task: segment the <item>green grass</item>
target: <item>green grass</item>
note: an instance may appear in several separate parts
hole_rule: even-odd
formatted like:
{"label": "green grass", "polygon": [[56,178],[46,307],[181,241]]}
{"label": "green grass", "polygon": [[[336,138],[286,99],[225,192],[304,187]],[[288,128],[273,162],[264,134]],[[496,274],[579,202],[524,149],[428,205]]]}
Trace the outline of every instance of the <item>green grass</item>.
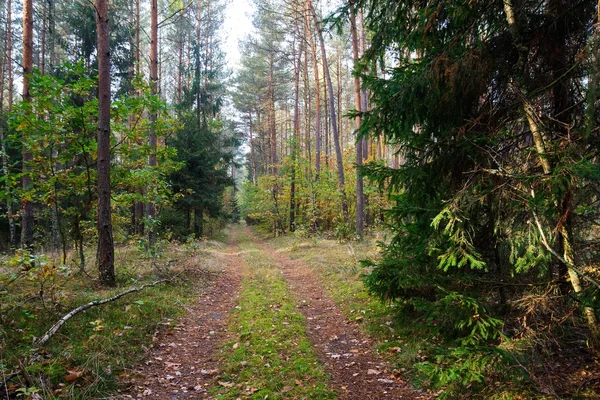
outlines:
{"label": "green grass", "polygon": [[[418,320],[414,319],[410,313],[403,312],[401,303],[386,304],[368,293],[362,281],[363,270],[360,266],[360,260],[366,258],[377,259],[378,255],[377,245],[374,240],[367,239],[359,243],[342,244],[337,241],[311,238],[307,239],[289,235],[268,240],[269,244],[294,259],[300,259],[311,267],[320,278],[328,293],[340,308],[347,318],[360,321],[361,330],[372,337],[376,344],[376,349],[384,358],[416,387],[428,387],[428,382],[425,375],[418,368],[424,361],[433,361],[435,357],[433,346],[445,347],[443,339],[427,332]],[[484,398],[497,399],[514,399],[541,398],[540,393],[519,382],[504,382],[496,387],[490,387]]]}
{"label": "green grass", "polygon": [[[95,299],[107,298],[132,286],[139,286],[157,279],[151,265],[138,250],[129,246],[117,250],[117,276],[119,288],[98,290],[95,282],[77,271],[77,267],[61,266],[46,258],[46,267],[36,267],[0,292],[0,376],[20,371],[19,376],[11,381],[8,386],[11,391],[28,388],[31,392],[37,390],[46,398],[90,399],[102,397],[118,388],[119,376],[142,360],[148,347],[152,345],[152,336],[158,331],[171,329],[184,311],[184,305],[196,297],[200,287],[206,284],[206,273],[186,273],[191,279],[187,281],[176,279],[173,284],[161,284],[126,296],[116,301],[92,308],[73,317],[36,354],[32,352],[34,338],[38,338],[54,323],[71,309]],[[162,265],[173,259],[180,259],[169,275],[176,275],[179,269],[199,264],[205,257],[197,246],[167,246],[155,261]],[[7,259],[2,265],[3,277],[19,272],[19,266],[11,265]],[[44,294],[40,297],[39,292],[43,286]],[[0,289],[6,284],[0,279]],[[90,275],[96,272],[90,269]]]}
{"label": "green grass", "polygon": [[415,365],[424,360],[429,339],[423,333],[415,322],[402,320],[396,311],[397,305],[384,303],[368,293],[362,281],[361,275],[363,271],[359,264],[361,259],[378,257],[376,242],[369,240],[344,244],[333,240],[302,239],[291,235],[270,239],[269,244],[294,259],[299,259],[308,264],[317,273],[328,293],[348,319],[359,321],[361,330],[376,341],[376,350],[396,368],[410,377],[414,377],[417,372]]}
{"label": "green grass", "polygon": [[213,391],[213,395],[218,399],[236,399],[243,396],[260,399],[291,399],[300,398],[323,399],[332,399],[336,396],[327,386],[329,378],[323,367],[317,359],[311,343],[307,337],[304,317],[296,311],[294,303],[280,271],[272,266],[272,260],[244,235],[240,235],[242,255],[249,267],[242,282],[240,302],[232,317],[230,329],[236,336],[224,345],[222,351],[225,365],[223,373]]}

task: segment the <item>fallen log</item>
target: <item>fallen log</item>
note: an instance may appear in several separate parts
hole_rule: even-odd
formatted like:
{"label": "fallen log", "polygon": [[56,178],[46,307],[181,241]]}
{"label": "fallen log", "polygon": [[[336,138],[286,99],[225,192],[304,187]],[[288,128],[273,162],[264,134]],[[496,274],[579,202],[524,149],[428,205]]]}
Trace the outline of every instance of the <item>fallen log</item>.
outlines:
{"label": "fallen log", "polygon": [[155,286],[162,283],[169,282],[169,279],[164,279],[138,287],[131,288],[123,292],[109,298],[89,302],[72,310],[61,318],[36,342],[36,346],[43,346],[48,340],[54,336],[59,329],[70,319],[81,312],[93,307],[108,303],[116,300],[128,294],[141,291],[146,288]]}

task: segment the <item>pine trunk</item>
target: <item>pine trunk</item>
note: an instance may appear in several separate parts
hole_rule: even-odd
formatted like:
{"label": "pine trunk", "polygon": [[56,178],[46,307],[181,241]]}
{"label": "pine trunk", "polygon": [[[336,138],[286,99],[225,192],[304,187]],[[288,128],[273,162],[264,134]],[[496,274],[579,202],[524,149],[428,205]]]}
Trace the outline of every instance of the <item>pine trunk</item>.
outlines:
{"label": "pine trunk", "polygon": [[327,83],[329,95],[331,125],[336,156],[339,188],[342,199],[342,211],[344,220],[348,221],[348,203],[345,191],[345,180],[342,155],[335,106],[335,98],[328,65],[324,40],[319,21],[316,14],[313,6],[311,0],[307,0],[307,7],[311,10],[320,44],[321,56],[325,73],[325,78]]}
{"label": "pine trunk", "polygon": [[[358,138],[361,125],[361,117],[360,113],[362,109],[360,77],[356,74],[354,75],[355,105],[357,114],[355,118],[356,130],[357,135],[356,142],[356,162],[357,166],[356,175],[356,232],[358,237],[362,238],[364,234],[364,205],[363,178],[358,168],[363,164],[363,149],[361,144],[362,140]],[[355,9],[350,10],[350,17],[353,55],[355,71],[359,61],[359,46],[356,23],[356,18]]]}
{"label": "pine trunk", "polygon": [[[24,0],[23,7],[23,101],[27,103],[31,102],[31,97],[29,89],[30,77],[33,71],[33,5],[32,0]],[[21,201],[21,212],[22,222],[21,243],[22,247],[31,250],[33,246],[34,238],[34,211],[32,201],[25,199]],[[22,184],[24,191],[27,191],[32,183],[30,175],[31,168],[30,163],[34,159],[26,144],[27,138],[23,136],[23,151],[22,158],[23,162],[22,171],[23,171]],[[27,136],[26,131],[22,135]]]}
{"label": "pine trunk", "polygon": [[[9,54],[8,47],[11,40],[8,33],[11,31],[9,24],[11,24],[11,0],[8,0],[7,11],[7,26],[4,47],[5,51],[0,60],[1,67],[0,72],[0,121],[3,121],[4,105],[5,72],[12,69],[12,63]],[[5,180],[6,194],[7,217],[9,226],[9,240],[10,246],[14,248],[17,246],[16,231],[12,200],[12,189],[10,185],[10,181],[7,179]],[[0,137],[2,168],[3,176],[8,177],[9,171],[7,150],[3,124],[0,124]],[[11,103],[9,103],[8,107],[10,112]]]}
{"label": "pine trunk", "polygon": [[110,104],[111,100],[110,89],[110,54],[108,20],[108,0],[96,0],[96,13],[98,52],[98,105],[99,109],[98,116],[98,155],[97,159],[98,179],[98,215],[97,219],[98,239],[98,247],[97,252],[100,282],[106,286],[115,286],[114,259],[114,247],[112,234],[111,211],[110,152]]}
{"label": "pine trunk", "polygon": [[321,171],[321,149],[322,145],[321,130],[321,100],[320,83],[319,68],[317,56],[316,46],[313,34],[310,29],[310,17],[308,4],[309,0],[307,0],[307,5],[305,13],[305,34],[308,36],[312,59],[314,79],[315,95],[315,172],[316,170],[315,180],[319,180],[319,175]]}
{"label": "pine trunk", "polygon": [[277,165],[278,161],[277,154],[277,145],[275,111],[274,78],[274,63],[273,54],[269,53],[269,73],[267,87],[268,116],[268,123],[270,146],[270,159],[272,174],[277,175]]}
{"label": "pine trunk", "polygon": [[[151,41],[150,56],[150,67],[151,95],[155,97],[158,93],[158,11],[157,0],[151,0],[151,32],[150,37]],[[150,154],[148,160],[148,165],[151,170],[155,169],[157,165],[157,138],[156,129],[157,113],[155,109],[151,109],[149,116],[149,125],[150,130],[148,143],[150,148]],[[152,198],[147,205],[147,214],[150,224],[148,231],[148,241],[150,246],[154,246],[156,239],[156,233],[152,222],[156,216],[156,208]]]}
{"label": "pine trunk", "polygon": [[12,109],[13,101],[14,86],[13,77],[13,66],[12,43],[12,0],[7,0],[7,17],[6,48],[7,63],[8,85],[8,109],[9,113]]}
{"label": "pine trunk", "polygon": [[299,96],[301,59],[304,51],[303,42],[298,25],[297,18],[294,18],[296,35],[297,35],[296,40],[300,42],[297,53],[295,42],[293,46],[293,52],[297,54],[292,55],[294,59],[294,101],[293,128],[294,136],[292,140],[291,155],[291,170],[290,195],[289,228],[290,232],[294,232],[295,228],[295,210],[296,204],[295,200],[296,172],[296,159],[300,136]]}

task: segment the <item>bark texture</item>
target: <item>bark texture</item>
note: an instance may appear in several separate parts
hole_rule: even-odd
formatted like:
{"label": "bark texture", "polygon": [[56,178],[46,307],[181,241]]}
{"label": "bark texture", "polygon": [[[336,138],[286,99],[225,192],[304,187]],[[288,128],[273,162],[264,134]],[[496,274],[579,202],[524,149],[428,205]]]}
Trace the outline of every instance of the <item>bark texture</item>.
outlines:
{"label": "bark texture", "polygon": [[[32,0],[24,0],[23,5],[23,101],[27,103],[31,102],[31,97],[29,88],[30,80],[30,76],[33,70],[33,4]],[[31,250],[34,242],[34,212],[33,203],[25,196],[21,202],[21,224],[22,228],[21,235],[21,247]],[[23,163],[22,170],[23,174],[22,179],[22,184],[24,191],[27,191],[32,182],[30,175],[31,168],[30,164],[33,158],[26,144],[28,132],[23,132],[23,148],[22,159]]]}
{"label": "bark texture", "polygon": [[115,286],[114,257],[114,246],[112,233],[111,210],[110,151],[110,105],[111,101],[110,84],[110,58],[108,16],[108,0],[96,0],[96,16],[98,59],[98,102],[99,106],[98,121],[97,144],[98,150],[97,162],[98,180],[97,184],[98,206],[97,228],[98,232],[97,258],[99,271],[99,278],[101,283],[108,286]]}

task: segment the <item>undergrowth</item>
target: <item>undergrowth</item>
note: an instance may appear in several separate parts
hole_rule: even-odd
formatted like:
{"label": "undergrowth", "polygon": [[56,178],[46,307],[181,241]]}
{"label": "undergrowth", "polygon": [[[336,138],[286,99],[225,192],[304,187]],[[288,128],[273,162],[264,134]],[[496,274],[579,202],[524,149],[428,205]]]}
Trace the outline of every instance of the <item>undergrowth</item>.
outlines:
{"label": "undergrowth", "polygon": [[[202,244],[190,242],[182,245],[164,245],[151,255],[137,246],[124,246],[116,250],[116,265],[118,287],[113,289],[99,288],[91,275],[97,273],[92,270],[81,271],[78,266],[61,264],[50,256],[37,255],[34,268],[28,261],[30,256],[22,254],[3,260],[0,275],[0,377],[11,377],[0,392],[0,399],[8,393],[11,397],[56,399],[81,399],[98,398],[118,388],[120,376],[141,360],[152,342],[151,338],[159,331],[171,329],[171,321],[183,313],[185,304],[191,300],[199,288],[208,284],[211,274],[202,270]],[[35,349],[35,342],[49,327],[70,310],[93,300],[108,298],[133,286],[137,287],[160,278],[171,278],[171,283],[161,284],[90,309],[71,318],[45,346]],[[181,279],[183,270],[187,279]]]}
{"label": "undergrowth", "polygon": [[[373,338],[377,344],[376,350],[386,358],[400,374],[410,379],[415,386],[428,389],[439,398],[462,398],[466,396],[484,396],[481,398],[509,399],[547,398],[534,388],[526,372],[520,365],[523,361],[518,352],[508,350],[512,345],[509,340],[506,346],[474,348],[467,343],[463,345],[455,343],[447,336],[448,330],[442,320],[430,321],[421,319],[412,306],[401,301],[385,303],[369,294],[362,281],[363,268],[359,267],[361,259],[378,259],[377,247],[374,241],[368,240],[343,244],[333,240],[309,240],[292,235],[270,239],[272,247],[286,251],[292,258],[301,259],[312,267],[320,277],[329,294],[348,318],[359,324],[362,330]],[[468,299],[456,299],[448,294],[448,313],[462,312],[460,307],[468,306]],[[487,334],[486,327],[474,321],[458,328],[465,330],[473,330],[471,337]]]}

